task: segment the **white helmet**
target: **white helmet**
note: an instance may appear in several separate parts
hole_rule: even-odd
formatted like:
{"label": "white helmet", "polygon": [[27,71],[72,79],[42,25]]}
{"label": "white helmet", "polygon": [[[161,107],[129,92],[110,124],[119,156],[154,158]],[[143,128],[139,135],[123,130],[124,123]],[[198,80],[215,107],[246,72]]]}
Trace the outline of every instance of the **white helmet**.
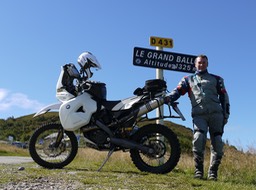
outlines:
{"label": "white helmet", "polygon": [[81,67],[81,69],[83,69],[86,73],[88,78],[91,78],[93,74],[90,70],[91,67],[93,67],[97,69],[101,69],[101,65],[100,64],[97,60],[96,58],[92,53],[88,52],[85,52],[81,54],[78,58],[78,63]]}
{"label": "white helmet", "polygon": [[101,69],[101,65],[100,64],[97,60],[96,58],[92,53],[88,52],[85,52],[81,54],[78,58],[78,63],[82,68],[86,69],[91,67],[95,67],[96,68]]}

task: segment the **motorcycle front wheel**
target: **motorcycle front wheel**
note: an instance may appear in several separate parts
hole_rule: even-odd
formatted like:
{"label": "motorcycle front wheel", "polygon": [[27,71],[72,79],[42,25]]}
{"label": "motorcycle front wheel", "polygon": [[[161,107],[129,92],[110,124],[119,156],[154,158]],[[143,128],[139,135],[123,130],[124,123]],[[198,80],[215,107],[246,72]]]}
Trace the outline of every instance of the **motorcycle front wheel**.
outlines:
{"label": "motorcycle front wheel", "polygon": [[29,152],[33,160],[38,164],[43,167],[51,169],[58,168],[62,168],[70,163],[75,157],[77,153],[78,149],[78,144],[76,136],[73,132],[65,131],[61,139],[56,140],[59,136],[59,133],[63,130],[62,125],[54,123],[50,123],[42,126],[35,131],[31,137],[29,143]]}
{"label": "motorcycle front wheel", "polygon": [[178,139],[176,135],[172,130],[165,126],[158,124],[149,124],[142,127],[134,134],[133,139],[134,141],[150,148],[154,151],[152,152],[144,153],[136,149],[130,149],[130,155],[132,160],[134,164],[140,171],[153,173],[158,174],[164,174],[169,172],[173,170],[179,161],[181,152],[180,148],[180,144]]}

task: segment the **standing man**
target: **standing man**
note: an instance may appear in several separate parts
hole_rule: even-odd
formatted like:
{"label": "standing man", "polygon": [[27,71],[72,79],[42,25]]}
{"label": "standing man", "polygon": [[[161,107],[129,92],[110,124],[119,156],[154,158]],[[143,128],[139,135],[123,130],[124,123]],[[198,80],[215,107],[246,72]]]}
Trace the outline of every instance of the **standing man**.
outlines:
{"label": "standing man", "polygon": [[217,180],[217,174],[219,165],[220,165],[223,154],[223,146],[222,135],[224,131],[223,129],[228,120],[230,112],[230,107],[228,95],[224,85],[224,81],[221,77],[208,73],[207,66],[208,68],[208,59],[206,55],[199,55],[195,60],[195,64],[196,70],[195,74],[182,78],[177,87],[172,91],[171,96],[166,98],[166,102],[172,101],[171,102],[175,101],[182,95],[187,93],[191,101],[192,109],[193,127],[194,131],[193,138],[193,153],[195,164],[195,173],[194,177],[197,178],[202,179],[204,174],[204,156],[205,148],[207,137],[207,133],[209,130],[211,142],[211,155],[210,164],[208,172],[208,180]]}

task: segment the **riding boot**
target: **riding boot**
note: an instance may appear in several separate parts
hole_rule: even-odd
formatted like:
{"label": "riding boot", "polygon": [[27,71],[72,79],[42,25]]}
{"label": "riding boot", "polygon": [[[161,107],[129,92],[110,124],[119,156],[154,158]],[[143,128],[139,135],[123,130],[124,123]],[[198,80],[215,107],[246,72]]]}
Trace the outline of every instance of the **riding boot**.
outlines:
{"label": "riding boot", "polygon": [[217,181],[218,173],[218,169],[221,162],[222,156],[212,155],[211,157],[211,161],[208,173],[208,179],[211,180]]}
{"label": "riding boot", "polygon": [[195,153],[194,151],[194,157],[195,167],[194,178],[201,179],[203,178],[204,172],[204,156],[201,154]]}

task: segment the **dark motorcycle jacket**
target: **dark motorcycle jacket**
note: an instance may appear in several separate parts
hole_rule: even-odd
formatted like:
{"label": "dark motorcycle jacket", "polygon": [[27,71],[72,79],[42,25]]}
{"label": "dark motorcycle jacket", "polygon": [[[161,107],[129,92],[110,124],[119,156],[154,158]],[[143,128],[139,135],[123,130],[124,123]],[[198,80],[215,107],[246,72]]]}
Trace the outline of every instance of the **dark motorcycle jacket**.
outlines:
{"label": "dark motorcycle jacket", "polygon": [[230,106],[228,94],[225,88],[223,78],[209,73],[206,69],[205,71],[201,72],[196,72],[195,74],[182,78],[178,85],[172,92],[170,97],[172,101],[176,100],[182,95],[187,93],[191,101],[192,109],[192,117],[198,115],[216,113],[223,113],[225,119],[229,119],[230,110]]}

